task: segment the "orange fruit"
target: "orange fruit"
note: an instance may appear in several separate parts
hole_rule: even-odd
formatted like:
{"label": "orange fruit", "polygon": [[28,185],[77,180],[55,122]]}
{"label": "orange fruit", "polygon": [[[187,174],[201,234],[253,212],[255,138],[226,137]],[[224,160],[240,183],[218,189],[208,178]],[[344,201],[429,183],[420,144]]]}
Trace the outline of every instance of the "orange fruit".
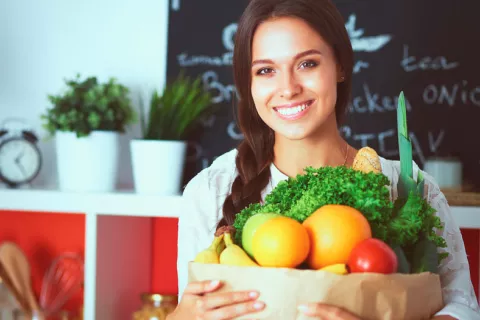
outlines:
{"label": "orange fruit", "polygon": [[269,267],[282,267],[293,268],[305,261],[308,255],[310,247],[310,241],[307,231],[300,222],[285,216],[278,216],[280,217],[272,218],[262,224],[257,230],[252,239],[252,249],[253,257],[260,266]]}
{"label": "orange fruit", "polygon": [[309,235],[311,249],[307,261],[310,267],[314,269],[319,269],[326,266],[334,264],[346,264],[353,248],[359,243],[364,240],[372,237],[371,228],[367,220],[361,212],[354,208],[343,205],[324,205],[307,218],[303,223]]}

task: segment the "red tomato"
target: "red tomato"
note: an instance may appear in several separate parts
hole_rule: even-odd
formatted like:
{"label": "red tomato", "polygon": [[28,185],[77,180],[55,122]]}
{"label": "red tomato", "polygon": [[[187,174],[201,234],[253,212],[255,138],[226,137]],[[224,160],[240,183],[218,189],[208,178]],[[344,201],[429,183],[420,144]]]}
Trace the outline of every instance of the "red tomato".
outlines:
{"label": "red tomato", "polygon": [[350,272],[357,273],[366,272],[388,274],[397,272],[398,262],[395,252],[384,242],[378,239],[370,238],[358,243],[351,252],[349,259],[347,264]]}

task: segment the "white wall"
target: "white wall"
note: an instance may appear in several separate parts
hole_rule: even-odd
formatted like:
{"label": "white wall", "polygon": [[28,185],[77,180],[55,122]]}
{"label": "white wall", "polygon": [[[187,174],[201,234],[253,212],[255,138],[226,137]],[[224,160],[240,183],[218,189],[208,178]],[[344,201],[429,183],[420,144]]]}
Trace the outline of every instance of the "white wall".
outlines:
{"label": "white wall", "polygon": [[[167,37],[168,19],[168,0],[84,0],[80,1],[68,0],[0,0],[0,122],[9,117],[23,117],[43,139],[47,133],[41,128],[40,115],[48,106],[47,94],[58,93],[64,86],[64,78],[72,78],[78,71],[83,76],[94,75],[103,81],[112,75],[131,89],[134,103],[137,109],[139,94],[146,103],[153,88],[163,89],[166,70]],[[33,184],[50,187],[56,187],[56,169],[54,147],[54,140],[39,142],[45,162],[40,175]],[[132,186],[132,178],[128,140],[140,133],[139,125],[132,127],[122,141],[122,159],[119,183],[122,188]]]}

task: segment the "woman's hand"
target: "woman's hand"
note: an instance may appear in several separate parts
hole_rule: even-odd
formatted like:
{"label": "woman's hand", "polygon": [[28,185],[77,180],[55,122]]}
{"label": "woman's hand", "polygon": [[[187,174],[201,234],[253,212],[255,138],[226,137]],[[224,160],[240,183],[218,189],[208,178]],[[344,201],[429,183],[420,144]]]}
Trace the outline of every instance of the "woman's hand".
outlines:
{"label": "woman's hand", "polygon": [[361,320],[361,319],[348,311],[339,307],[331,305],[319,303],[311,303],[309,304],[305,304],[298,307],[299,311],[303,312],[306,316],[307,315],[311,317],[316,317],[322,320]]}
{"label": "woman's hand", "polygon": [[[225,320],[232,319],[239,316],[257,312],[264,308],[264,303],[256,300],[259,296],[258,292],[252,291],[221,293],[212,293],[219,289],[222,284],[218,281],[204,281],[202,282],[191,282],[186,288],[179,304],[173,313],[169,315],[168,320],[207,320],[211,319],[220,320]],[[207,296],[204,296],[205,293],[211,293]]]}

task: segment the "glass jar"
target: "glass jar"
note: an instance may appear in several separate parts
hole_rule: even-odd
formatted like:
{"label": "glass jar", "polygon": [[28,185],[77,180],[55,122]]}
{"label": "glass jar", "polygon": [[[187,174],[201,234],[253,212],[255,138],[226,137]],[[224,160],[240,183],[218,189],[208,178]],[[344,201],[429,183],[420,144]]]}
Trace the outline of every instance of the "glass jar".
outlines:
{"label": "glass jar", "polygon": [[41,311],[33,311],[32,314],[28,314],[21,310],[17,309],[15,310],[14,310],[12,319],[15,320],[45,320],[45,317]]}
{"label": "glass jar", "polygon": [[167,315],[174,311],[178,303],[177,299],[177,295],[164,295],[152,293],[148,294],[146,293],[141,295],[142,305],[138,311],[134,312],[132,320],[166,320]]}

